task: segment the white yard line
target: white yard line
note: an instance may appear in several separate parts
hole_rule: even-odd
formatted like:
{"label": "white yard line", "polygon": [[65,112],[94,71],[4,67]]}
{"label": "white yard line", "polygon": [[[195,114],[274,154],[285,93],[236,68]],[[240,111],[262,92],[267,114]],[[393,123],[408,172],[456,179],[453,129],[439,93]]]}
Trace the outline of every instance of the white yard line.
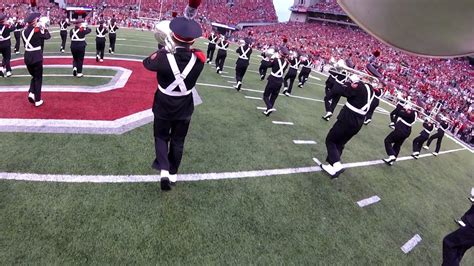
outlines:
{"label": "white yard line", "polygon": [[282,125],[294,125],[294,123],[292,122],[275,121],[272,121],[273,124]]}
{"label": "white yard line", "polygon": [[[43,77],[73,77],[73,75],[71,74],[44,74]],[[84,75],[84,77],[101,78],[113,78],[116,76],[112,76],[94,75],[90,75],[86,74],[88,75]],[[31,77],[31,75],[12,75],[11,78],[20,77]]]}
{"label": "white yard line", "polygon": [[222,77],[227,78],[233,79],[236,77],[225,75],[221,75]]}
{"label": "white yard line", "polygon": [[410,252],[413,248],[415,248],[418,243],[422,241],[422,238],[417,234],[416,234],[401,247],[401,250],[406,254]]}
{"label": "white yard line", "polygon": [[317,144],[316,141],[312,140],[293,140],[294,145],[295,144],[302,145],[313,145]]}
{"label": "white yard line", "polygon": [[[54,182],[77,183],[126,183],[149,182],[159,182],[159,175],[66,175],[44,174],[20,173],[0,173],[0,180],[12,180],[31,181]],[[178,175],[178,181],[192,181],[211,180],[230,179],[243,178],[285,175],[304,173],[311,173],[320,172],[322,169],[318,166],[312,166],[310,167],[289,168],[277,169],[233,172],[189,174]],[[342,165],[346,168],[363,167],[372,165],[383,164],[383,160],[375,160],[377,161],[357,162]],[[461,149],[451,150],[440,152],[440,155],[465,150],[464,148]],[[410,156],[400,158],[401,161],[414,159]],[[430,154],[425,154],[428,156],[433,156]]]}
{"label": "white yard line", "polygon": [[245,96],[246,99],[261,100],[263,99],[261,98],[249,96]]}
{"label": "white yard line", "polygon": [[267,110],[267,108],[265,107],[257,107],[258,110]]}

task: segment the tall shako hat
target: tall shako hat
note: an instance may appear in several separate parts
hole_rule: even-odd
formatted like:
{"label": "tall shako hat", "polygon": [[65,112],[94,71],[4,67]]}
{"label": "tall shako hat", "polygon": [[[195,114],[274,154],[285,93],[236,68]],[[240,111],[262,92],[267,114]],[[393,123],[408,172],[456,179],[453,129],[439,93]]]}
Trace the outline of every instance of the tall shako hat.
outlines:
{"label": "tall shako hat", "polygon": [[193,43],[195,39],[202,36],[202,29],[199,23],[193,20],[197,14],[197,9],[201,3],[201,0],[189,0],[189,3],[185,10],[184,17],[177,17],[170,22],[170,28],[172,32],[174,38],[179,41],[185,43]]}
{"label": "tall shako hat", "polygon": [[31,23],[36,19],[40,18],[41,16],[41,14],[37,12],[32,12],[34,13],[31,13],[26,17],[25,22],[27,23]]}

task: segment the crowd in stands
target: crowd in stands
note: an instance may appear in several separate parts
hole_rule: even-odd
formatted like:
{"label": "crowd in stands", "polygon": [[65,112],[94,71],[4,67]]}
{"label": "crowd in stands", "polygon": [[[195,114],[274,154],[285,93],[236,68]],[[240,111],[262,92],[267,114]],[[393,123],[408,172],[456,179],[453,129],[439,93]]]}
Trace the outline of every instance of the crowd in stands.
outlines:
{"label": "crowd in stands", "polygon": [[[254,46],[259,49],[265,45],[278,46],[282,44],[283,38],[289,39],[287,43],[290,48],[304,54],[311,55],[315,61],[316,65],[322,66],[328,63],[332,57],[336,60],[352,56],[352,60],[359,70],[364,70],[369,56],[376,50],[380,51],[381,55],[378,59],[389,91],[393,93],[400,92],[408,92],[415,103],[425,109],[428,113],[435,107],[438,102],[442,103],[441,113],[450,119],[451,125],[450,130],[465,141],[472,142],[474,115],[474,70],[465,59],[432,59],[413,56],[388,47],[358,28],[316,23],[303,24],[293,23],[280,23],[275,25],[255,27],[235,33],[233,37],[237,39],[246,37],[249,31],[253,31]],[[199,18],[207,35],[211,30],[210,21],[233,23],[240,21],[266,18],[270,21],[276,20],[276,14],[271,0],[252,0],[233,1],[233,6],[226,0],[204,0],[199,12]],[[91,25],[97,23],[99,19],[115,17],[121,27],[130,27],[151,28],[154,23],[138,19],[139,15],[135,0],[113,0],[104,5],[104,1],[79,1],[96,5],[96,16],[94,21],[90,20]],[[157,3],[160,1],[142,0],[141,17],[159,18],[170,19],[173,11],[180,13],[184,10],[186,0],[172,1],[163,1],[162,13]],[[18,1],[4,0],[3,8],[5,13],[21,18],[26,16],[29,11],[29,1]],[[39,9],[45,16],[48,9],[52,23],[56,23],[65,13],[47,0],[37,0]],[[258,13],[264,9],[266,13]]]}
{"label": "crowd in stands", "polygon": [[339,14],[345,14],[345,13],[339,5],[336,0],[321,0],[321,1],[309,7],[309,11],[314,10],[322,12],[332,13]]}

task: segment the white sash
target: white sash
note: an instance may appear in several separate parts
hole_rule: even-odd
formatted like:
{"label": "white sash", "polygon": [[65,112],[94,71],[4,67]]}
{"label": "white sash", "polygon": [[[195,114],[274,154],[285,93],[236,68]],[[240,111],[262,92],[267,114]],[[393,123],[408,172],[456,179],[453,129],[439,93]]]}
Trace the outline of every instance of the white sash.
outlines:
{"label": "white sash", "polygon": [[240,48],[242,52],[242,54],[238,56],[240,57],[238,58],[245,60],[249,60],[248,56],[247,55],[251,48],[250,47],[246,50],[244,52],[243,47],[240,47]]}
{"label": "white sash", "polygon": [[2,29],[1,31],[0,29],[0,41],[5,41],[10,39],[11,38],[10,34],[8,37],[3,37],[3,33],[6,28],[5,24]]}
{"label": "white sash", "polygon": [[213,35],[215,36],[211,36],[210,44],[211,43],[212,44],[216,44],[217,38],[218,40],[217,36]]}
{"label": "white sash", "polygon": [[66,22],[60,22],[60,31],[67,31],[67,26],[64,26],[68,23]]}
{"label": "white sash", "polygon": [[38,51],[41,50],[41,46],[35,47],[32,46],[30,42],[35,32],[35,28],[33,28],[29,34],[29,35],[27,39],[25,35],[25,30],[22,31],[22,37],[25,43],[25,51],[30,52],[34,51]]}
{"label": "white sash", "polygon": [[80,28],[76,29],[78,30],[72,29],[72,34],[71,41],[85,41],[85,38],[79,38],[77,34],[80,30]]}
{"label": "white sash", "polygon": [[104,33],[106,29],[104,28],[103,27],[101,32],[99,29],[99,28],[96,29],[97,33],[97,37],[101,38],[105,38],[105,34]]}
{"label": "white sash", "polygon": [[295,64],[294,65],[290,65],[291,68],[298,70],[300,62],[300,61],[297,60],[299,59],[295,59]]}
{"label": "white sash", "polygon": [[411,123],[409,123],[400,117],[398,117],[397,122],[399,121],[408,126],[409,127],[411,127],[416,123],[417,115],[415,111],[415,118],[413,122]]}
{"label": "white sash", "polygon": [[[224,44],[224,42],[221,42],[217,44],[217,48],[223,50],[227,50],[227,48],[229,45],[229,43]],[[221,46],[222,45],[224,46]]]}
{"label": "white sash", "polygon": [[361,115],[366,115],[375,96],[375,93],[371,96],[370,90],[371,91],[370,87],[366,84],[364,84],[367,92],[367,103],[361,108],[360,109],[355,107],[348,102],[346,102],[345,106],[346,106],[351,110]]}
{"label": "white sash", "polygon": [[112,34],[116,33],[115,29],[113,28],[115,28],[115,24],[113,25],[109,25],[109,33],[113,33]]}
{"label": "white sash", "polygon": [[303,67],[307,68],[311,68],[311,61],[308,60],[306,65],[303,65]]}
{"label": "white sash", "polygon": [[279,69],[276,73],[272,72],[271,71],[271,75],[278,78],[282,78],[284,73],[284,70],[286,66],[287,62],[285,60],[282,65],[281,61],[282,63],[282,60],[281,59],[277,59],[278,61]]}
{"label": "white sash", "polygon": [[[184,72],[180,72],[179,68],[178,68],[176,60],[173,54],[167,54],[167,58],[175,78],[175,81],[168,86],[168,87],[164,89],[159,84],[159,90],[163,93],[167,95],[175,97],[184,96],[191,94],[195,88],[188,90],[185,84],[185,80],[187,76],[191,71],[195,64],[197,59],[197,58],[193,53],[191,59],[183,71]],[[180,91],[174,91],[175,87],[179,87]]]}

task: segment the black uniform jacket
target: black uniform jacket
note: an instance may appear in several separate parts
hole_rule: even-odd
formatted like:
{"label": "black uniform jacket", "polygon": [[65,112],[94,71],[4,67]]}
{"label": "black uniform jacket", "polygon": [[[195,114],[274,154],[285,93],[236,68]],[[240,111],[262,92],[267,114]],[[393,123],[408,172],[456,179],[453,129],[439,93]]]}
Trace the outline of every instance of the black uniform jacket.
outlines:
{"label": "black uniform jacket", "polygon": [[[161,119],[172,120],[182,120],[190,118],[194,110],[193,95],[191,94],[184,96],[170,96],[163,93],[157,88],[154,99],[153,110],[155,116]],[[176,80],[170,66],[165,49],[161,49],[143,61],[144,67],[149,70],[157,73],[158,84],[164,89],[165,89]],[[193,89],[204,67],[204,62],[206,61],[206,57],[200,50],[190,50],[183,48],[177,48],[174,55],[179,69],[182,72],[189,62],[193,52],[198,58],[193,68],[186,78],[185,81],[186,88],[189,90]],[[174,91],[179,91],[179,87],[175,87]]]}
{"label": "black uniform jacket", "polygon": [[[336,95],[342,96],[347,98],[347,102],[357,109],[361,109],[363,107],[368,103],[367,100],[368,99],[367,90],[363,82],[358,82],[358,86],[355,88],[352,87],[350,81],[341,86],[334,86],[328,93],[328,97],[332,98]],[[342,120],[349,121],[353,119],[357,119],[357,124],[358,124],[365,119],[365,116],[355,112],[351,110],[346,106],[344,106],[338,116],[338,120]],[[374,90],[370,84],[368,84],[369,88],[370,97],[372,97]]]}
{"label": "black uniform jacket", "polygon": [[75,31],[78,29],[80,29],[78,33],[77,32],[77,37],[82,39],[83,37],[84,39],[87,34],[91,33],[91,29],[89,28],[80,28],[79,26],[75,26],[74,28],[70,30],[71,44],[71,48],[85,48],[87,45],[86,41],[73,41],[72,38],[73,35],[73,31]]}
{"label": "black uniform jacket", "polygon": [[[9,26],[2,24],[0,24],[0,31],[3,29],[2,37],[5,38],[7,38],[11,35],[9,34],[15,30],[15,27]],[[0,48],[3,48],[11,46],[11,39],[7,39],[9,40],[0,41]]]}
{"label": "black uniform jacket", "polygon": [[[44,40],[47,40],[51,38],[51,36],[47,29],[42,33],[40,29],[38,27],[34,28],[33,26],[28,26],[23,32],[24,36],[28,39],[30,32],[34,30],[34,35],[33,35],[31,40],[30,41],[31,46],[35,47],[39,47],[43,45]],[[24,56],[24,60],[26,65],[31,65],[41,61],[43,61],[43,52],[42,50],[39,50],[35,51],[25,51]],[[25,43],[25,41],[23,38],[23,42]]]}
{"label": "black uniform jacket", "polygon": [[[236,62],[236,64],[240,66],[241,65],[249,65],[250,57],[250,56],[252,53],[252,48],[251,47],[247,54],[246,53],[248,59],[246,60],[239,57]],[[239,47],[236,51],[239,55],[239,56],[243,54],[243,52],[247,51],[248,48],[249,50],[249,45],[247,44],[242,47]]]}

